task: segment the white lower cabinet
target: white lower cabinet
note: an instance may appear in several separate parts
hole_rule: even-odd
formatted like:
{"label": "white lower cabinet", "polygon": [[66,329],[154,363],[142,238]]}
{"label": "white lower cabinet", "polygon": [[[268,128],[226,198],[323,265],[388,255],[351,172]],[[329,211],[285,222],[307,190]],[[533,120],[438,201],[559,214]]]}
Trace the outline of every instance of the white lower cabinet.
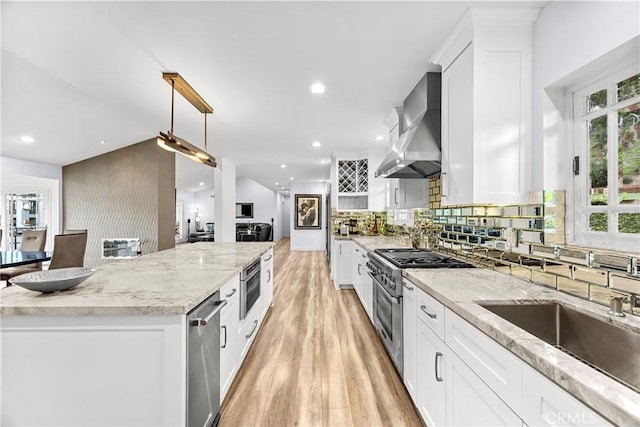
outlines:
{"label": "white lower cabinet", "polygon": [[220,325],[220,402],[222,402],[239,368],[238,346],[239,342],[238,338],[239,318],[239,277],[237,277],[222,288],[220,298],[227,300],[227,305],[221,310]]}
{"label": "white lower cabinet", "polygon": [[406,280],[403,284],[404,371],[403,378],[406,387],[425,424],[431,427],[444,425],[453,426],[610,426],[610,423],[515,355],[411,282]]}
{"label": "white lower cabinet", "polygon": [[483,382],[487,384],[490,388],[516,412],[520,414],[522,405],[521,392],[523,384],[522,377],[522,360],[475,327],[448,309],[445,312],[445,341],[448,347],[460,357]]}
{"label": "white lower cabinet", "polygon": [[611,426],[612,424],[607,421],[528,365],[523,366],[523,381],[527,388],[523,396],[523,409],[522,418],[527,425],[534,426]]}
{"label": "white lower cabinet", "polygon": [[266,314],[273,301],[273,249],[271,249],[261,256],[261,294],[260,296],[262,312],[261,318],[267,315]]}
{"label": "white lower cabinet", "polygon": [[425,423],[430,427],[444,426],[446,424],[450,424],[446,418],[445,405],[447,397],[446,392],[448,385],[445,381],[445,345],[441,338],[426,324],[421,320],[417,320],[417,350],[420,357],[420,367],[417,371],[417,407]]}
{"label": "white lower cabinet", "polygon": [[445,395],[446,409],[446,421],[447,425],[464,426],[522,426],[522,420],[474,373],[463,360],[458,357],[451,349],[447,348],[446,361],[446,391]]}
{"label": "white lower cabinet", "polygon": [[332,245],[331,262],[333,277],[336,289],[338,289],[342,286],[353,286],[353,255],[352,242],[349,240],[342,240],[334,239]]}
{"label": "white lower cabinet", "polygon": [[414,402],[418,402],[417,385],[417,377],[418,339],[416,309],[416,294],[418,291],[415,285],[403,279],[402,302],[403,300],[403,380],[406,388]]}
{"label": "white lower cabinet", "polygon": [[353,265],[352,275],[353,279],[353,285],[357,295],[370,320],[372,321],[373,295],[373,284],[368,272],[367,262],[368,260],[367,251],[353,242],[352,266]]}

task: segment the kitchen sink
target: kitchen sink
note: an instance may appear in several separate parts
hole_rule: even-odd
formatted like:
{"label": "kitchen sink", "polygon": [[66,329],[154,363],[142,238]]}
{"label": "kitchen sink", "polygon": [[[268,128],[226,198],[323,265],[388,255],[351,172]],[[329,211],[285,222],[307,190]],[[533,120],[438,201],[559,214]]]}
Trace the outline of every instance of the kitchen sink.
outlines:
{"label": "kitchen sink", "polygon": [[640,365],[636,356],[640,353],[640,334],[608,323],[558,303],[525,304],[480,304],[486,309],[553,346],[640,393]]}

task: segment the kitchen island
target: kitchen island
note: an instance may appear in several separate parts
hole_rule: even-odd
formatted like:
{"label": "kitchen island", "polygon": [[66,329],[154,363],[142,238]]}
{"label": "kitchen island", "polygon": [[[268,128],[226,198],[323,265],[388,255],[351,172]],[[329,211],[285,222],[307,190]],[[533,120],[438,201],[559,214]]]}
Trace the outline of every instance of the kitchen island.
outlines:
{"label": "kitchen island", "polygon": [[[178,247],[133,259],[114,262],[99,267],[94,275],[71,290],[50,294],[41,294],[14,286],[0,290],[0,346],[1,363],[0,425],[119,425],[180,426],[185,424],[186,413],[187,313],[230,282],[237,283],[241,270],[271,250],[273,243],[213,243],[203,242]],[[262,295],[258,305],[265,308],[270,304],[271,295]]]}

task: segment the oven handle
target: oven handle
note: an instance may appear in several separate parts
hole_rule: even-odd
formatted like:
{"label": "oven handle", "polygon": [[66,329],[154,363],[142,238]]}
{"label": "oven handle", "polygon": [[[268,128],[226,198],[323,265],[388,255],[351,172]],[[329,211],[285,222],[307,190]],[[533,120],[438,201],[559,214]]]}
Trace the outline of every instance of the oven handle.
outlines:
{"label": "oven handle", "polygon": [[372,278],[374,283],[376,284],[378,288],[382,290],[388,299],[389,298],[393,303],[397,304],[400,304],[400,298],[392,296],[378,281],[370,272],[366,273]]}
{"label": "oven handle", "polygon": [[217,301],[215,305],[216,305],[216,307],[209,315],[204,318],[197,318],[191,321],[191,326],[205,326],[215,315],[219,313],[222,308],[227,305],[227,300],[223,300],[221,301]]}

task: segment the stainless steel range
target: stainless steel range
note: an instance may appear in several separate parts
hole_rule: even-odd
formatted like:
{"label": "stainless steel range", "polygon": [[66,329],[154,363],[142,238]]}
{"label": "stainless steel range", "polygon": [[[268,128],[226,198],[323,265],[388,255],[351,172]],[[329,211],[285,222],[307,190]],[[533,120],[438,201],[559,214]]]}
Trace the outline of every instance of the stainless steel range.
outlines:
{"label": "stainless steel range", "polygon": [[389,248],[387,249],[377,249],[369,255],[369,274],[373,280],[374,286],[373,311],[374,324],[382,341],[398,372],[402,377],[403,369],[403,354],[402,343],[403,339],[402,318],[403,305],[402,300],[402,268],[473,268],[471,264],[431,251],[407,248]]}

